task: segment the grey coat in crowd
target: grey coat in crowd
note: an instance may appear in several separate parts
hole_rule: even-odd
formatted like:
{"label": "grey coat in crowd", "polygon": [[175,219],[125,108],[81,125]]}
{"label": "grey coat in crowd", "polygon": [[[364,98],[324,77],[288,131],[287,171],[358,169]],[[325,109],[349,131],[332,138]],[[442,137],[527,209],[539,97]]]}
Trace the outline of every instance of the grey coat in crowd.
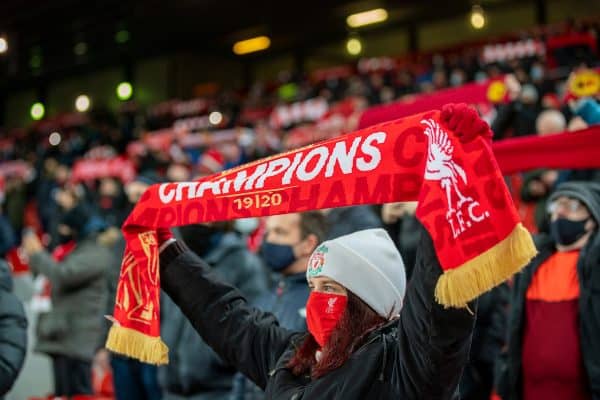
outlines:
{"label": "grey coat in crowd", "polygon": [[61,262],[56,262],[47,251],[38,252],[30,257],[30,267],[33,272],[46,276],[51,284],[51,296],[52,308],[49,312],[40,314],[36,328],[37,342],[34,350],[50,355],[60,355],[91,362],[96,350],[102,345],[101,341],[104,322],[104,314],[107,301],[107,289],[105,275],[107,267],[113,264],[113,253],[109,250],[110,244],[104,234],[90,236],[78,243],[73,251]]}
{"label": "grey coat in crowd", "polygon": [[11,273],[8,264],[0,259],[0,398],[11,389],[23,365],[26,353],[27,345],[27,321],[22,303],[12,292],[13,288],[13,283]]}

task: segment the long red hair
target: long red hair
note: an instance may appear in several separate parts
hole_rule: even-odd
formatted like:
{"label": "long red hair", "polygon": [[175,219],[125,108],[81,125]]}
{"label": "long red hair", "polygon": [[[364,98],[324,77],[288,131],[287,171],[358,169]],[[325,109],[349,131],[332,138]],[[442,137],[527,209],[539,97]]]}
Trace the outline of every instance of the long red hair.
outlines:
{"label": "long red hair", "polygon": [[387,320],[376,313],[356,295],[348,291],[348,299],[346,308],[330,338],[321,351],[321,355],[318,361],[315,356],[320,347],[313,336],[309,333],[287,365],[293,374],[297,376],[309,374],[312,378],[316,379],[342,366],[354,351],[363,344],[369,334],[384,324]]}

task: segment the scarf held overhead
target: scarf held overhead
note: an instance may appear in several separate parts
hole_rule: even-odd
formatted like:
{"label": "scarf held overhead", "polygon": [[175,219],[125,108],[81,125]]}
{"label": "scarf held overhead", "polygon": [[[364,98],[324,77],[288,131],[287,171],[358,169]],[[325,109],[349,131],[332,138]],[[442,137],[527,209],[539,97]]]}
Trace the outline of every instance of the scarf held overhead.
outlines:
{"label": "scarf held overhead", "polygon": [[159,297],[160,285],[157,228],[233,219],[356,205],[418,200],[417,216],[432,237],[436,253],[444,272],[436,285],[436,300],[445,306],[460,307],[519,271],[535,255],[535,248],[529,234],[521,224],[488,142],[480,137],[463,144],[440,120],[440,112],[432,111],[364,129],[350,134],[264,159],[192,182],[167,183],[151,186],[144,194],[124,224],[123,231],[127,242],[117,292],[113,323],[106,345],[112,351],[157,364],[166,363],[168,350],[160,338],[159,313]]}

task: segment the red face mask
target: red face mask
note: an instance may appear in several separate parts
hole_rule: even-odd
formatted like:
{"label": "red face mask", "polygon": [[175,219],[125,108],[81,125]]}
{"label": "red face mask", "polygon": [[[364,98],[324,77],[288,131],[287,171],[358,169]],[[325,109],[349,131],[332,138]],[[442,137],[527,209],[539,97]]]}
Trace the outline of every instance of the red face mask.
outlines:
{"label": "red face mask", "polygon": [[306,305],[306,314],[308,330],[313,336],[319,345],[322,347],[326,344],[339,321],[346,308],[347,302],[347,296],[336,294],[330,294],[318,292],[311,292]]}

